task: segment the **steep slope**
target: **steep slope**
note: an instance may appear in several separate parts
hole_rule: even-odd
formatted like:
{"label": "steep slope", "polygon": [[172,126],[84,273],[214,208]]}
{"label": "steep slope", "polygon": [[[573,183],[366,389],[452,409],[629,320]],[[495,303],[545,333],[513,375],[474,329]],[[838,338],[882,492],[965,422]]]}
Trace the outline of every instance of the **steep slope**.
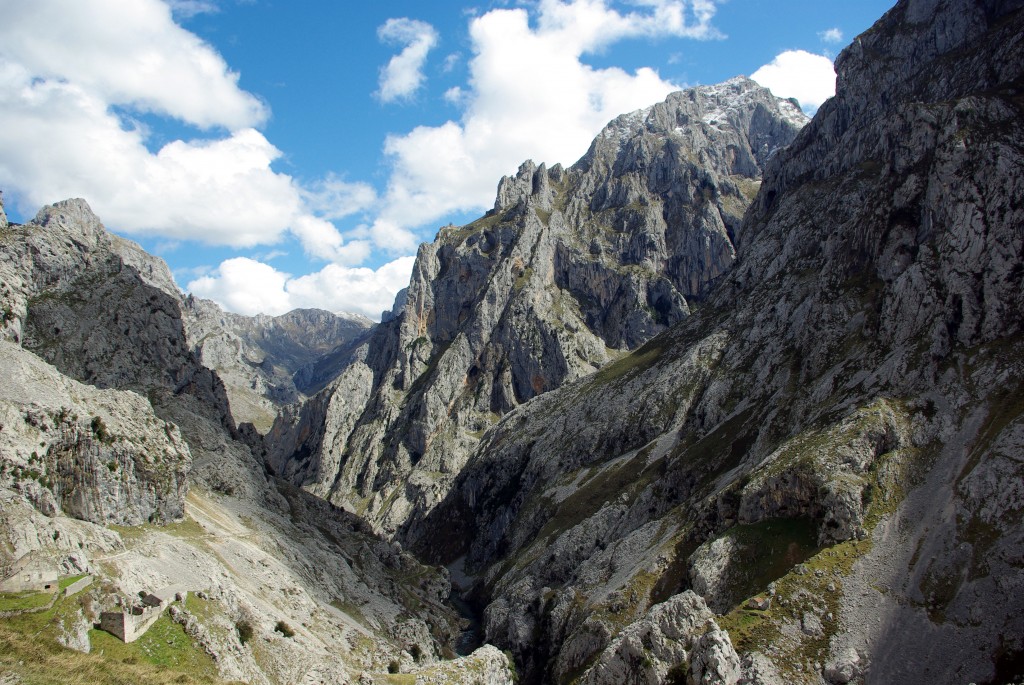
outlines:
{"label": "steep slope", "polygon": [[343,316],[322,310],[299,309],[274,317],[263,315],[249,317],[226,312],[211,301],[188,297],[184,313],[186,329],[190,344],[204,366],[216,371],[225,385],[233,418],[237,424],[252,423],[262,434],[269,429],[281,405],[303,401],[308,393],[315,392],[340,371],[340,366],[328,360],[347,356],[372,327],[372,321],[355,315]]}
{"label": "steep slope", "polygon": [[777,99],[748,79],[738,78],[724,84],[673,94],[664,103],[617,118],[605,128],[582,159],[570,169],[525,163],[516,176],[501,179],[493,211],[467,226],[442,228],[433,244],[421,245],[401,316],[378,327],[334,385],[303,406],[285,414],[266,437],[271,468],[295,484],[357,513],[388,534],[429,511],[445,494],[481,435],[503,414],[531,398],[590,373],[686,317],[705,286],[726,271],[734,260],[733,236],[758,185],[762,168],[775,152],[793,139],[805,119],[793,103]]}
{"label": "steep slope", "polygon": [[[491,648],[455,664],[437,664],[439,657],[452,656],[462,620],[447,604],[450,587],[446,572],[426,566],[372,533],[356,518],[268,476],[236,430],[224,386],[215,371],[203,366],[189,339],[187,303],[175,287],[165,264],[128,242],[107,233],[83,200],[70,200],[42,209],[32,222],[0,231],[0,276],[6,340],[0,343],[0,355],[6,370],[0,406],[0,568],[35,550],[68,573],[92,572],[100,577],[84,599],[70,603],[66,617],[36,626],[31,617],[10,624],[88,652],[93,638],[88,630],[99,613],[144,591],[174,584],[205,595],[179,618],[187,637],[183,649],[204,652],[224,678],[259,683],[348,682],[393,668],[430,675],[470,665],[498,678],[508,676],[505,657]],[[282,360],[290,347],[275,339],[263,344]],[[300,313],[270,326],[289,327],[315,314]],[[246,646],[242,624],[255,641]],[[268,322],[256,321],[251,330],[260,331]],[[134,652],[132,658],[148,659],[146,652]]]}
{"label": "steep slope", "polygon": [[[513,651],[529,682],[654,683],[700,680],[713,661],[723,682],[997,683],[1024,675],[1024,536],[1021,380],[1024,376],[1024,204],[1024,12],[1017,1],[903,0],[837,59],[838,91],[790,146],[768,162],[764,183],[737,234],[738,262],[690,317],[619,362],[517,408],[484,436],[447,499],[405,535],[421,551],[447,563],[460,559],[477,578],[488,640]],[[700,594],[720,616],[706,623],[691,593]]]}

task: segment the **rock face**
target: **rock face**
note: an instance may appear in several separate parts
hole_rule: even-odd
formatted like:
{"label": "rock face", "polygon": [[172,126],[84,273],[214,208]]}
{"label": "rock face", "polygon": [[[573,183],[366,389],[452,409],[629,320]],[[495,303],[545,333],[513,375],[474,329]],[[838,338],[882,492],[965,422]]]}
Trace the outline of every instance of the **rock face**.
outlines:
{"label": "rock face", "polygon": [[378,327],[335,383],[311,402],[286,414],[266,437],[271,468],[307,490],[359,513],[381,530],[392,534],[432,509],[444,495],[481,436],[500,416],[529,399],[590,373],[689,315],[691,303],[735,261],[733,239],[745,210],[757,190],[762,169],[776,151],[790,142],[806,119],[791,102],[775,98],[751,81],[742,78],[673,95],[653,108],[622,116],[610,123],[579,162],[569,169],[526,162],[515,176],[500,180],[494,210],[468,226],[442,228],[433,244],[421,246],[401,315]]}
{"label": "rock face", "polygon": [[0,482],[3,487],[20,492],[41,512],[52,517],[60,510],[79,519],[100,523],[135,525],[146,522],[167,522],[182,518],[191,458],[189,450],[176,427],[156,417],[148,401],[136,393],[92,388],[64,377],[57,370],[10,342],[0,342],[0,364],[6,371],[0,393]]}
{"label": "rock face", "polygon": [[[150,401],[142,397],[155,386],[174,392],[186,386],[207,397],[216,395],[216,384],[205,368],[185,368],[174,358],[178,351],[174,315],[168,311],[167,297],[145,280],[172,282],[168,274],[144,275],[118,257],[115,250],[129,243],[107,234],[84,202],[78,199],[43,209],[31,224],[7,227],[0,236],[0,292],[3,310],[3,354],[7,371],[4,390],[3,467],[12,487],[22,490],[44,514],[53,515],[59,510],[87,521],[128,524],[174,520],[182,515],[192,455],[177,428],[156,415]],[[19,347],[18,342],[37,351],[60,369],[55,369]],[[62,371],[92,385],[83,385],[63,376]],[[102,391],[107,387],[137,392]]]}
{"label": "rock face", "polygon": [[211,301],[188,297],[185,302],[184,317],[187,335],[193,350],[203,365],[216,371],[223,382],[229,399],[232,415],[236,423],[251,423],[262,433],[269,429],[281,405],[304,401],[307,394],[317,391],[340,371],[339,360],[344,360],[374,324],[367,319],[354,315],[341,316],[324,310],[300,309],[275,317],[260,315],[249,317],[226,312]]}
{"label": "rock face", "polygon": [[[444,501],[406,531],[407,542],[439,561],[465,557],[465,568],[478,576],[487,640],[512,651],[527,682],[567,682],[591,672],[648,611],[700,582],[743,658],[745,683],[778,676],[785,682],[1002,682],[1020,674],[1021,643],[1024,621],[1020,492],[1024,303],[1024,131],[1020,91],[1024,69],[1024,13],[1021,2],[901,1],[839,57],[837,93],[788,147],[767,160],[762,188],[735,231],[736,261],[689,316],[627,357],[517,407],[484,435]],[[718,566],[706,554],[722,538],[732,558]],[[753,619],[735,604],[777,590],[779,596],[753,603]],[[635,656],[653,660],[652,642]]]}
{"label": "rock face", "polygon": [[[238,356],[217,356],[235,341],[240,355],[259,350],[276,370],[305,365],[321,349],[332,350],[331,335],[348,327],[332,314],[308,312],[250,322],[218,316],[207,303],[188,302],[176,289],[165,265],[129,242],[107,233],[83,200],[70,200],[42,209],[34,221],[0,231],[0,301],[5,311],[0,363],[5,370],[0,389],[0,572],[26,553],[38,551],[66,573],[93,572],[100,577],[80,606],[90,615],[73,626],[88,625],[118,597],[169,585],[203,589],[199,613],[179,616],[194,646],[210,656],[224,679],[259,683],[352,682],[359,671],[386,672],[392,660],[404,669],[445,675],[446,668],[430,669],[440,656],[452,653],[461,619],[445,604],[451,589],[446,571],[422,565],[396,545],[375,536],[355,517],[269,476],[243,437],[257,438],[244,427],[236,430],[228,393],[217,372],[202,363],[205,356],[233,372]],[[488,683],[510,680],[508,660],[492,646],[451,668],[481,675]],[[32,636],[88,649],[88,633],[57,621],[58,635]],[[260,645],[259,655],[240,642],[240,624]],[[145,525],[120,533],[103,525],[165,524],[177,520],[176,526]],[[311,334],[304,342],[298,328],[309,322]]]}

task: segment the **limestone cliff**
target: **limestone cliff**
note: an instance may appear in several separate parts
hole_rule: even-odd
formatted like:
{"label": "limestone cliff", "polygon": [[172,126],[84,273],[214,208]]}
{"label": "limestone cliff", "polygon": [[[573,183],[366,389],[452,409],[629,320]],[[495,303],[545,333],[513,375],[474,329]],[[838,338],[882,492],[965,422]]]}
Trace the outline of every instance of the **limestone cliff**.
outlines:
{"label": "limestone cliff", "polygon": [[269,429],[281,405],[303,401],[308,393],[317,391],[340,371],[337,359],[344,359],[373,325],[368,319],[354,315],[341,316],[324,310],[300,309],[278,316],[243,316],[224,311],[212,301],[187,297],[183,313],[187,335],[191,346],[204,366],[216,370],[225,385],[235,423],[252,423],[261,433]]}
{"label": "limestone cliff", "polygon": [[[488,640],[513,651],[529,682],[615,683],[631,667],[630,682],[661,683],[699,676],[678,661],[687,644],[705,644],[679,619],[640,629],[649,608],[692,587],[719,613],[704,655],[722,666],[740,656],[743,669],[715,681],[761,683],[1007,682],[1022,673],[1024,621],[1021,525],[1022,439],[1024,196],[1024,9],[1013,1],[903,0],[837,59],[838,91],[790,146],[767,161],[761,189],[736,233],[737,261],[690,316],[622,360],[520,406],[484,435],[446,500],[405,534],[419,549],[477,574]],[[729,631],[730,645],[714,638],[719,628]]]}
{"label": "limestone cliff", "polygon": [[10,342],[0,342],[0,365],[5,371],[0,390],[0,487],[18,491],[42,513],[53,517],[59,510],[86,521],[127,525],[177,520],[182,517],[191,457],[177,427],[157,418],[147,400],[134,393],[93,388],[62,376],[57,370]]}
{"label": "limestone cliff", "polygon": [[286,413],[267,437],[270,466],[299,486],[358,513],[389,534],[430,510],[444,495],[482,434],[508,411],[534,397],[592,372],[687,316],[707,285],[727,271],[735,258],[733,239],[745,210],[757,190],[764,165],[794,137],[806,119],[793,104],[740,77],[724,84],[672,94],[664,103],[617,118],[604,129],[583,158],[569,169],[525,163],[515,176],[500,180],[494,210],[467,226],[442,228],[434,242],[420,247],[402,314],[378,327],[335,383],[307,404]]}
{"label": "limestone cliff", "polygon": [[[509,680],[506,657],[492,648],[440,665],[439,658],[453,655],[461,618],[445,603],[451,590],[445,570],[424,566],[398,546],[371,534],[357,518],[269,476],[243,437],[258,438],[236,427],[228,390],[205,360],[234,374],[238,357],[221,351],[233,340],[241,354],[265,354],[275,368],[299,367],[344,340],[328,339],[347,325],[332,314],[313,312],[250,320],[218,315],[210,304],[190,302],[178,292],[164,263],[129,242],[107,233],[84,201],[70,200],[43,208],[32,222],[0,231],[0,290],[6,318],[0,360],[5,371],[0,390],[0,570],[28,552],[38,552],[66,572],[99,575],[84,598],[67,601],[78,636],[69,642],[62,617],[19,636],[17,641],[60,641],[90,650],[89,622],[121,597],[169,584],[203,591],[198,604],[175,615],[189,639],[165,648],[175,653],[198,651],[225,680],[260,683],[351,682],[396,668],[443,680],[464,669],[485,674],[491,683]],[[31,676],[34,654],[20,654],[12,673]],[[5,646],[16,625],[3,626]],[[106,527],[110,523],[132,526],[122,530]],[[247,635],[260,645],[246,647]],[[150,659],[144,650],[131,658]]]}

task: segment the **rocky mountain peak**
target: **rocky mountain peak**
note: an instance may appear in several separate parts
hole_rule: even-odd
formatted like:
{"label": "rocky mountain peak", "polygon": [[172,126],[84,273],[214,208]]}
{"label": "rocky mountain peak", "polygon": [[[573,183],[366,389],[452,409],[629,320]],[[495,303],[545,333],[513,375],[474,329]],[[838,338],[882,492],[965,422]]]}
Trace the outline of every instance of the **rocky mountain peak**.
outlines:
{"label": "rocky mountain peak", "polygon": [[499,181],[493,212],[502,212],[515,208],[518,204],[530,202],[543,211],[551,211],[554,197],[551,185],[562,183],[565,172],[560,164],[556,164],[549,170],[543,162],[538,168],[532,160],[528,160],[520,166],[516,176],[505,176]]}
{"label": "rocky mountain peak", "polygon": [[365,515],[388,533],[430,509],[445,492],[480,435],[504,413],[534,397],[590,373],[689,315],[691,301],[729,268],[736,255],[731,238],[759,184],[762,165],[773,151],[791,142],[805,121],[788,102],[744,78],[720,86],[673,94],[664,103],[612,121],[581,160],[568,169],[528,161],[498,184],[494,209],[470,225],[441,228],[435,241],[419,249],[401,316],[381,325],[326,395],[284,416],[267,437],[272,468],[315,493]]}

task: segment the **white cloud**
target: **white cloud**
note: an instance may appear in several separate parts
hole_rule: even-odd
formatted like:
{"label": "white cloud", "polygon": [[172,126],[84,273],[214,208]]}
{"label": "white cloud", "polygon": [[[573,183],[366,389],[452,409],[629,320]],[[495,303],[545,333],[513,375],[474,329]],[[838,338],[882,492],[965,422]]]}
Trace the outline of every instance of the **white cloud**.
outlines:
{"label": "white cloud", "polygon": [[454,86],[445,91],[443,97],[446,102],[457,106],[463,103],[466,95],[460,86]]}
{"label": "white cloud", "polygon": [[462,119],[431,127],[418,127],[406,134],[388,136],[384,149],[393,166],[382,208],[370,232],[405,245],[412,238],[408,230],[453,212],[485,209],[492,203],[497,181],[529,157],[538,162],[570,164],[579,158],[602,127],[616,115],[655,103],[679,87],[646,67],[631,73],[616,68],[598,69],[583,63],[582,57],[623,39],[668,36],[704,39],[719,36],[711,23],[716,4],[708,0],[645,0],[635,3],[636,11],[621,13],[602,0],[540,0],[533,26],[526,9],[495,9],[471,20],[472,55],[468,88],[448,91],[446,100],[464,105]]}
{"label": "white cloud", "polygon": [[220,10],[214,2],[206,0],[165,0],[175,15],[186,18],[190,18],[199,14],[212,13],[216,13]]}
{"label": "white cloud", "polygon": [[363,182],[347,182],[335,174],[328,174],[326,178],[320,180],[303,190],[303,196],[307,206],[318,216],[328,220],[339,219],[371,209],[377,201],[377,193],[373,187]]}
{"label": "white cloud", "polygon": [[792,97],[798,100],[806,113],[813,114],[824,101],[834,95],[836,77],[832,61],[825,56],[813,54],[802,50],[791,50],[778,54],[772,62],[761,67],[752,74],[751,78],[771,90],[775,96],[787,98]]}
{"label": "white cloud", "polygon": [[295,278],[266,264],[243,257],[226,260],[212,273],[188,283],[187,290],[197,296],[212,299],[228,310],[249,315],[261,312],[276,315],[298,308],[316,307],[337,312],[355,312],[376,320],[382,312],[391,308],[396,292],[408,284],[414,260],[410,255],[385,264],[376,270],[365,268],[351,268],[330,264],[318,272]]}
{"label": "white cloud", "polygon": [[34,0],[30,2],[5,2],[0,30],[0,58],[22,65],[36,78],[74,84],[109,104],[129,105],[140,110],[169,115],[203,128],[218,126],[235,129],[259,125],[269,114],[261,101],[238,87],[238,74],[231,71],[218,53],[198,37],[174,24],[170,7],[159,0],[136,0],[126,3],[120,0]]}
{"label": "white cloud", "polygon": [[393,18],[387,20],[378,30],[378,38],[388,43],[404,45],[404,49],[390,60],[381,70],[377,95],[385,103],[412,97],[421,86],[424,79],[422,70],[429,51],[438,44],[438,33],[429,23],[405,18]]}
{"label": "white cloud", "polygon": [[[4,20],[0,25],[0,160],[0,184],[13,191],[28,214],[44,204],[70,197],[85,197],[109,227],[130,233],[240,247],[277,243],[289,229],[299,237],[309,254],[347,264],[366,255],[366,245],[348,245],[328,219],[352,213],[372,201],[372,189],[330,177],[307,193],[289,176],[272,170],[271,165],[282,153],[252,126],[266,119],[268,112],[258,99],[238,87],[238,78],[211,47],[172,22],[170,6],[159,0],[133,0],[130,4],[111,0],[35,0],[29,3],[4,3]],[[199,127],[217,127],[224,132],[201,139],[172,141],[153,153],[147,147],[148,131],[129,118],[138,110],[173,117]]]}
{"label": "white cloud", "polygon": [[461,53],[455,52],[457,53],[452,53],[446,56],[442,68],[444,73],[449,73],[456,67],[461,60],[462,56]]}
{"label": "white cloud", "polygon": [[187,284],[187,290],[197,296],[213,300],[229,311],[250,315],[259,313],[280,314],[292,310],[290,298],[285,288],[291,275],[276,270],[272,266],[243,257],[227,259],[212,274],[201,277]]}
{"label": "white cloud", "polygon": [[820,32],[818,34],[819,39],[828,43],[841,43],[843,40],[843,32],[838,28],[834,27]]}

